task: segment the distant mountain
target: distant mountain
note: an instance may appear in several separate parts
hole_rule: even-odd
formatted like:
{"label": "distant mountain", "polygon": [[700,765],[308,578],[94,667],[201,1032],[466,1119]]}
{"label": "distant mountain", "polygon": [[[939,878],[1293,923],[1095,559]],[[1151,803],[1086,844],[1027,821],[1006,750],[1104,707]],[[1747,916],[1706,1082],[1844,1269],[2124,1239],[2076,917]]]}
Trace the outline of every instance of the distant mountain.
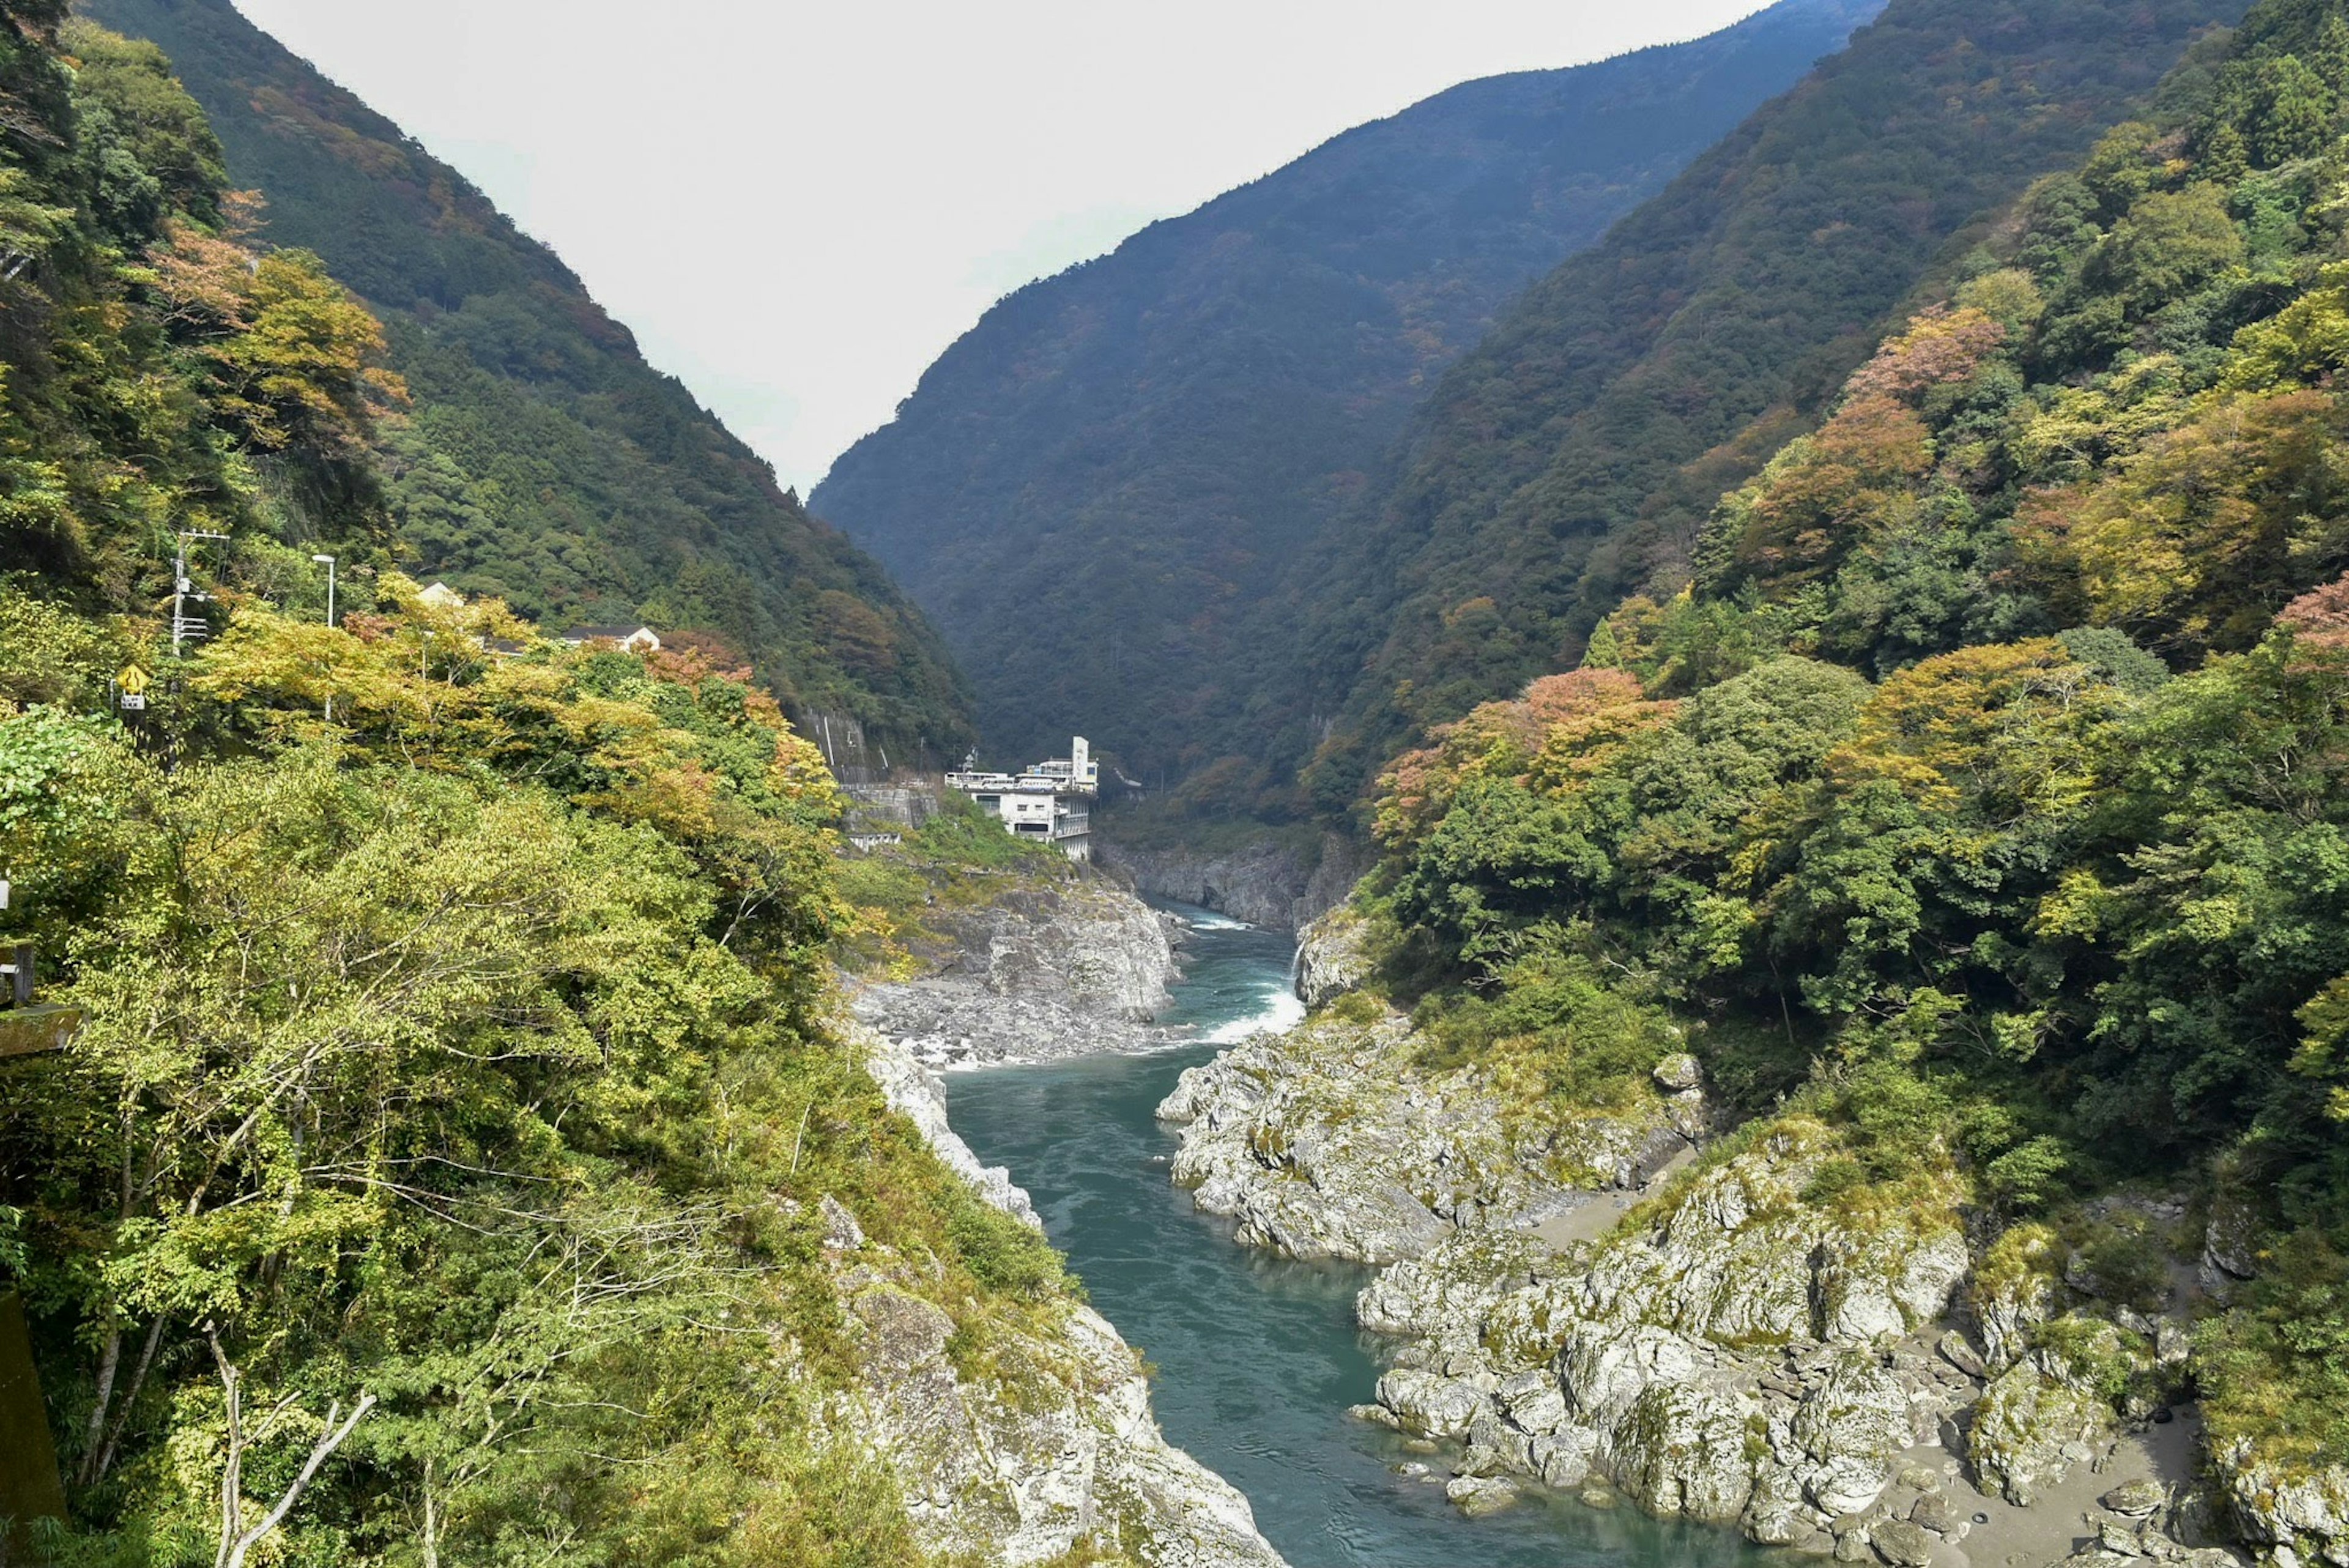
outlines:
{"label": "distant mountain", "polygon": [[269,242],[313,249],[386,320],[393,364],[414,395],[413,419],[387,434],[391,504],[414,570],[555,621],[637,619],[715,632],[748,653],[799,716],[859,720],[896,753],[955,754],[969,741],[964,696],[937,636],[875,563],[816,518],[677,380],[647,366],[628,329],[612,320],[550,250],[520,233],[479,191],[386,119],[245,21],[227,0],[85,0],[81,9],[109,26],[158,42],[212,122],[233,182],[266,192]]}
{"label": "distant mountain", "polygon": [[852,448],[812,497],[816,507],[890,566],[943,630],[971,676],[990,749],[1019,760],[1076,728],[1152,774],[1189,772],[1236,743],[1283,658],[1264,628],[1288,618],[1278,596],[1289,561],[1365,492],[1419,398],[1518,290],[1606,229],[1879,10],[1884,0],[1786,0],[1726,32],[1590,66],[1476,80],[1358,130],[1185,217],[1154,224],[1107,256],[1020,290],[997,306],[932,368],[891,424]]}
{"label": "distant mountain", "polygon": [[[1434,390],[1392,488],[1331,530],[1288,587],[1309,613],[1313,684],[1281,698],[1291,737],[1319,751],[1311,783],[1324,809],[1343,809],[1401,737],[1575,662],[1584,633],[1627,592],[1685,581],[1688,552],[1714,502],[1816,418],[1904,300],[1980,239],[1989,222],[2036,177],[2074,165],[2105,130],[2145,102],[2200,29],[2240,18],[2245,0],[1898,0],[1797,88],[1759,112],[1598,244],[1567,261],[1526,295]],[[1225,748],[1266,771],[1263,738],[1233,732]],[[2165,90],[2190,90],[2191,70]]]}

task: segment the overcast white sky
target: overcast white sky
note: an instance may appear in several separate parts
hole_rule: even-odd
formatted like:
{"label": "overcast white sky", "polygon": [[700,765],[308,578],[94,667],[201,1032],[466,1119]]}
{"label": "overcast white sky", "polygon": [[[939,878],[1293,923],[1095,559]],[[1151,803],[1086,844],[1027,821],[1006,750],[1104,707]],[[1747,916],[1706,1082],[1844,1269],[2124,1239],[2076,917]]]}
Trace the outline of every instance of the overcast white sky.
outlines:
{"label": "overcast white sky", "polygon": [[1754,0],[236,0],[243,12],[469,175],[527,230],[556,249],[663,369],[675,372],[805,493],[845,446],[886,421],[931,360],[1006,291],[1106,250],[1149,220],[1184,212],[1353,126],[1475,76],[1571,64],[1712,31],[1761,7]]}

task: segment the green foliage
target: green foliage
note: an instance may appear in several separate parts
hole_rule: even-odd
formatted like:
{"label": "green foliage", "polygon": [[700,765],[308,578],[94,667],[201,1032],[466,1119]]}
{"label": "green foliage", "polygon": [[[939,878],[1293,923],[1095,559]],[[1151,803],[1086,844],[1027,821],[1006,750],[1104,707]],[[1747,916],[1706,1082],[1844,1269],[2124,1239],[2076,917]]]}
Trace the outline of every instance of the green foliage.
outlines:
{"label": "green foliage", "polygon": [[[2287,26],[2270,5],[2230,53],[2180,71],[2158,121],[2130,121],[2106,133],[2075,172],[2042,181],[2016,208],[2013,229],[1968,261],[1976,275],[1880,349],[1818,433],[1787,446],[1715,513],[1699,553],[1699,598],[1777,617],[1785,645],[1887,671],[1939,651],[2061,628],[2121,633],[2177,666],[2257,643],[2280,607],[2349,566],[2339,455],[2344,431],[2330,379],[2349,355],[2336,247],[2343,218],[2331,195],[2349,144],[2337,142],[2335,82],[2323,45],[2349,25]],[[1945,376],[1887,378],[1938,337]],[[1988,323],[1958,357],[1946,347],[1968,320]]]}
{"label": "green foliage", "polygon": [[[378,447],[408,439],[379,324],[305,251],[253,248],[254,202],[220,191],[220,149],[159,53],[77,21],[56,40],[19,5],[0,27],[0,314],[10,345],[0,399],[0,860],[43,957],[44,992],[85,1017],[67,1054],[0,1064],[0,1264],[27,1301],[70,1491],[72,1527],[43,1549],[60,1565],[206,1561],[216,1552],[229,1426],[221,1360],[243,1389],[244,1516],[257,1519],[292,1480],[333,1404],[375,1399],[257,1560],[308,1563],[817,1563],[894,1568],[920,1557],[901,1498],[834,1404],[859,1375],[821,1205],[839,1202],[972,1346],[1051,1330],[1072,1288],[1040,1240],[982,1206],[897,1117],[826,1023],[831,955],[854,919],[834,880],[836,786],[740,661],[693,641],[644,658],[552,645],[495,599],[435,605],[390,566],[400,543]],[[169,659],[158,623],[175,527],[221,532],[194,565],[213,636]],[[862,566],[802,585],[869,670],[895,657],[888,617],[846,588]],[[112,713],[109,680],[128,662],[153,671],[143,712]],[[342,624],[327,625],[311,552],[341,556]],[[605,444],[638,413],[610,412]]]}
{"label": "green foliage", "polygon": [[961,793],[949,790],[942,793],[939,810],[908,838],[905,847],[913,858],[931,865],[997,869],[1017,867],[1066,874],[1067,860],[1050,848],[1024,840],[1006,831],[999,818],[984,811]]}
{"label": "green foliage", "polygon": [[817,1408],[855,1370],[821,1246],[820,1198],[845,1203],[877,1243],[934,1265],[913,1271],[971,1345],[1058,1313],[1072,1291],[1056,1254],[940,1168],[821,1023],[826,949],[848,917],[832,884],[833,786],[769,699],[693,659],[535,648],[493,661],[471,649],[500,611],[386,605],[337,630],[245,609],[156,715],[182,737],[178,766],[155,769],[115,726],[36,708],[0,722],[0,838],[44,948],[66,960],[53,984],[88,1021],[62,1065],[0,1074],[0,1147],[11,1251],[52,1366],[117,1368],[57,1388],[79,1534],[60,1561],[110,1561],[131,1542],[208,1539],[223,1417],[201,1327],[215,1324],[250,1392],[299,1414],[249,1455],[248,1488],[279,1487],[329,1398],[381,1399],[288,1525],[287,1551],[328,1562],[367,1540],[412,1544],[429,1527],[444,1559],[519,1563],[516,1542],[557,1532],[582,1562],[900,1563],[916,1557],[895,1494]]}
{"label": "green foliage", "polygon": [[2335,1238],[2302,1231],[2279,1240],[2261,1280],[2248,1288],[2242,1306],[2206,1324],[2199,1337],[2197,1365],[2202,1383],[2204,1409],[2214,1438],[2250,1438],[2263,1455],[2281,1460],[2288,1476],[2332,1461],[2349,1449],[2349,1265]]}
{"label": "green foliage", "polygon": [[[663,632],[703,632],[740,651],[794,713],[860,720],[900,761],[958,755],[970,740],[961,684],[932,630],[874,562],[814,517],[677,381],[646,366],[630,334],[601,311],[557,259],[520,233],[459,174],[251,26],[226,1],[99,0],[90,13],[161,45],[211,118],[233,177],[266,190],[273,240],[314,252],[381,315],[388,341],[384,360],[413,396],[412,411],[378,432],[381,502],[398,529],[400,566],[552,623],[649,621]],[[341,372],[345,336],[319,318],[298,276],[254,325],[262,363],[225,357],[267,437],[283,420],[336,421],[336,407],[274,379],[287,365]],[[334,499],[331,486],[301,496],[298,536]]]}
{"label": "green foliage", "polygon": [[[1342,805],[1396,742],[1568,662],[1588,628],[1630,593],[1669,600],[1715,501],[1761,471],[1789,438],[1833,412],[1833,392],[1921,280],[1950,275],[1982,222],[2049,167],[2081,157],[2101,130],[2143,101],[2200,27],[2239,15],[2239,4],[1897,3],[1800,88],[1765,107],[1661,195],[1534,288],[1435,389],[1399,482],[1350,522],[1308,600],[1316,712],[1341,716],[1310,765],[1316,800]],[[1868,584],[1840,597],[1833,639],[1795,647],[1882,670],[1926,652],[2042,629],[2017,617],[1960,509],[1915,493],[1914,476],[1971,459],[1970,442],[1920,442],[1920,430],[1991,419],[2022,389],[2011,377],[1980,373],[1957,382],[1877,388],[1780,468],[1753,538],[1804,580],[1831,576],[1853,554]],[[2180,234],[2169,267],[2203,265],[2211,214],[2202,199],[2140,215],[2147,265]],[[1982,315],[2011,334],[2029,307],[2013,279]],[[1454,627],[1464,607],[1488,604],[1490,626]]]}
{"label": "green foliage", "polygon": [[1665,1055],[1682,1048],[1682,1035],[1661,1009],[1631,1002],[1606,983],[1599,968],[1588,958],[1553,948],[1517,960],[1498,973],[1499,987],[1492,995],[1439,994],[1424,1000],[1413,1018],[1424,1033],[1423,1059],[1439,1070],[1479,1061],[1490,1067],[1502,1088],[1519,1103],[1548,1101],[1547,1113],[1561,1120],[1589,1110],[1623,1107],[1645,1088],[1645,1078]]}

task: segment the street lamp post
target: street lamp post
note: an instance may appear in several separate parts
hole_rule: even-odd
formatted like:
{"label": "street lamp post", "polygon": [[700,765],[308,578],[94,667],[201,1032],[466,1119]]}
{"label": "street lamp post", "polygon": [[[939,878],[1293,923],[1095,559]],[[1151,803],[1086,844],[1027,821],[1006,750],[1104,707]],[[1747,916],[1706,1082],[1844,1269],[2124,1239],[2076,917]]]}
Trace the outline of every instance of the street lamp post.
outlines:
{"label": "street lamp post", "polygon": [[[331,628],[336,624],[335,610],[336,559],[334,556],[326,554],[315,554],[310,557],[314,564],[324,564],[327,570],[326,624]],[[331,692],[325,698],[325,717],[330,723],[332,717]]]}
{"label": "street lamp post", "polygon": [[314,563],[326,565],[327,571],[327,593],[326,623],[331,627],[336,624],[335,611],[336,559],[333,555],[315,554],[310,557]]}

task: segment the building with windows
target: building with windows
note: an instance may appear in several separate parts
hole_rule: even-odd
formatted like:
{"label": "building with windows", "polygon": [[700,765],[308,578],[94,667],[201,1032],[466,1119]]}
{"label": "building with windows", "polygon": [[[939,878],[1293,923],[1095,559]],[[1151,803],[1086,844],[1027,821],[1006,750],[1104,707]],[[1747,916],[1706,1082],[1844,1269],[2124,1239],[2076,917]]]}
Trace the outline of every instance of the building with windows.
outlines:
{"label": "building with windows", "polygon": [[1080,863],[1091,860],[1090,808],[1099,791],[1099,765],[1091,759],[1089,742],[1082,737],[1075,737],[1070,757],[1041,762],[1019,774],[978,772],[969,768],[947,775],[947,785],[970,796],[981,809],[998,817],[1015,836],[1050,846]]}

